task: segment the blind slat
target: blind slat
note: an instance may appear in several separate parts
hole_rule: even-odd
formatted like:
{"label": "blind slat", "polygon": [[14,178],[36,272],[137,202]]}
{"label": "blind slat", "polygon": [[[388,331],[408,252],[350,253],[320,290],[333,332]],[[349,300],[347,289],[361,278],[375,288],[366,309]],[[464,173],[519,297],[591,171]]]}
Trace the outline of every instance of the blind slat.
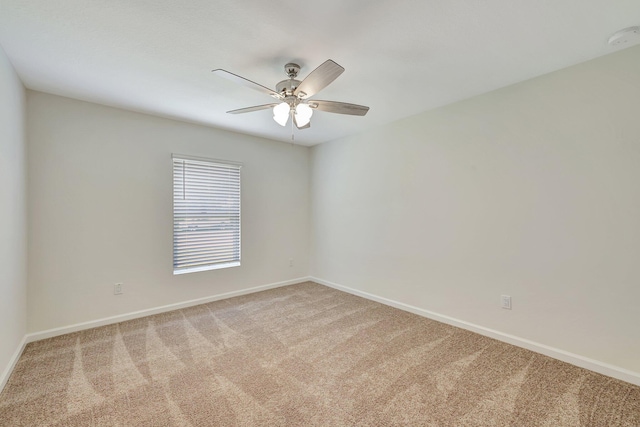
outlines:
{"label": "blind slat", "polygon": [[193,239],[193,238],[186,240],[174,239],[174,246],[177,248],[182,248],[187,249],[194,248],[202,246],[215,245],[221,246],[234,244],[238,240],[231,236],[227,237],[229,238],[223,239]]}

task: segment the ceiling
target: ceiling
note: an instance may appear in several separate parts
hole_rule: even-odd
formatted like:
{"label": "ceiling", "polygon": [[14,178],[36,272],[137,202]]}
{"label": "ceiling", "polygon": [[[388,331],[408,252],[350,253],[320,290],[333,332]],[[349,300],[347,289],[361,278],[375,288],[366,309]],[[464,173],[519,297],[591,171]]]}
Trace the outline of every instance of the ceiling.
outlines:
{"label": "ceiling", "polygon": [[222,68],[269,87],[286,78],[283,65],[292,61],[302,65],[301,78],[329,58],[347,69],[341,76],[314,98],[361,104],[372,107],[366,117],[348,116],[316,111],[310,129],[294,130],[295,143],[312,145],[368,130],[389,122],[505,86],[619,50],[606,44],[610,35],[623,28],[640,24],[640,0],[326,0],[318,1],[282,0],[108,0],[0,0],[0,43],[27,88],[92,102],[193,122],[290,143],[292,128],[276,125],[269,109],[240,115],[225,114],[229,110],[272,102],[270,97],[211,74],[211,69]]}

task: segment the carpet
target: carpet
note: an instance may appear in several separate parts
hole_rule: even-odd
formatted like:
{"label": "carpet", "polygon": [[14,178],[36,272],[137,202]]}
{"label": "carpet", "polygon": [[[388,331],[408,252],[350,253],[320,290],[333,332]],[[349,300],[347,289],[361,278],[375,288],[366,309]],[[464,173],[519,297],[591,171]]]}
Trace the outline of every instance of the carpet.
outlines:
{"label": "carpet", "polygon": [[449,426],[640,426],[640,387],[585,370],[508,344],[313,283],[307,282],[34,342],[27,345],[0,397],[0,426]]}

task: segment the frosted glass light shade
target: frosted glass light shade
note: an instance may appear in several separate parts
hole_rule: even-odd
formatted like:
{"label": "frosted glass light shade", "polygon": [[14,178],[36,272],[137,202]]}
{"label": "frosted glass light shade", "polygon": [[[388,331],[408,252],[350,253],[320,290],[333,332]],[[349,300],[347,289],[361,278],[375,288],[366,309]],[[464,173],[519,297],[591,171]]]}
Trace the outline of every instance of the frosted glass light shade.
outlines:
{"label": "frosted glass light shade", "polygon": [[296,107],[295,114],[296,122],[299,127],[302,127],[306,125],[310,122],[311,117],[313,113],[313,109],[307,104],[300,103]]}
{"label": "frosted glass light shade", "polygon": [[282,126],[285,126],[288,120],[290,112],[290,106],[286,102],[282,102],[273,108],[273,118],[276,122]]}

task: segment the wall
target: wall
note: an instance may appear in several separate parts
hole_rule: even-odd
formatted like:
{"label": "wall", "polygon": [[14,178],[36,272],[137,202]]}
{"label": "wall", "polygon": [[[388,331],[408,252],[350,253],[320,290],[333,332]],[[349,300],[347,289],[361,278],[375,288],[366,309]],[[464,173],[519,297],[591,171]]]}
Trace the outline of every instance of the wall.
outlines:
{"label": "wall", "polygon": [[[640,374],[640,268],[640,77],[640,47],[634,47],[602,58],[384,126],[373,131],[313,147],[312,154],[312,276],[340,285],[545,345]],[[500,294],[512,295],[513,310],[500,309]]]}
{"label": "wall", "polygon": [[0,389],[1,391],[14,362],[16,353],[21,347],[21,342],[26,333],[27,289],[27,262],[26,258],[27,228],[26,164],[25,113],[25,90],[3,50],[0,47]]}
{"label": "wall", "polygon": [[[29,150],[30,249],[29,254],[29,332],[35,332],[293,279],[307,276],[309,240],[309,152],[307,148],[145,115],[36,92],[27,91]],[[173,276],[172,271],[172,153],[242,162],[242,267]],[[123,282],[124,295],[113,296],[113,284]],[[289,258],[294,258],[294,267],[289,266]]]}

